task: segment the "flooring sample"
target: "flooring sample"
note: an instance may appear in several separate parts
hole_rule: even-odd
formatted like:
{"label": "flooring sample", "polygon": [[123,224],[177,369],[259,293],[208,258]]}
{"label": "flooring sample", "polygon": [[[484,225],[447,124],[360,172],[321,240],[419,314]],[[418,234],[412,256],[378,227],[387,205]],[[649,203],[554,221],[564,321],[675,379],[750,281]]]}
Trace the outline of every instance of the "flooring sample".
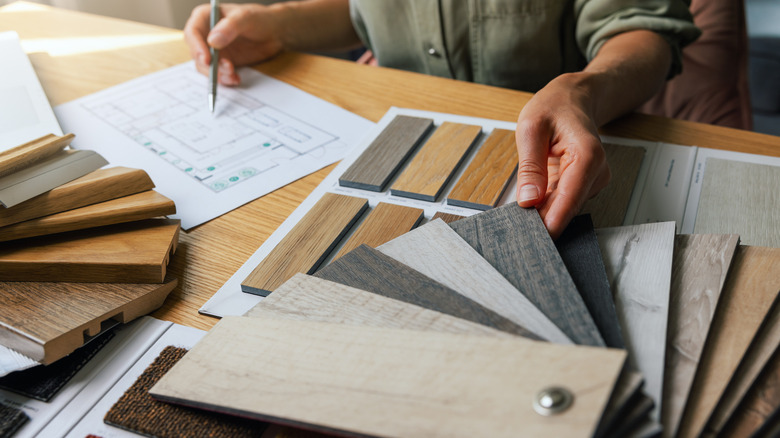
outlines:
{"label": "flooring sample", "polygon": [[526,297],[511,284],[454,231],[442,221],[435,220],[378,247],[379,251],[404,264],[513,322],[526,328],[541,338],[555,343],[572,344],[571,340]]}
{"label": "flooring sample", "polygon": [[[520,431],[526,436],[591,436],[624,361],[625,351],[562,346],[517,338],[501,339],[493,337],[273,319],[225,317],[149,391],[153,397],[244,416],[342,434],[380,436],[471,437],[475,436],[516,437]],[[576,401],[566,410],[552,417],[540,415],[533,410],[532,401],[540,390],[553,386],[568,388]],[[205,373],[211,377],[192,386],[192,377]]]}
{"label": "flooring sample", "polygon": [[752,436],[764,424],[769,421],[773,414],[780,409],[780,348],[774,353],[730,418],[719,435],[724,437],[741,436]]}
{"label": "flooring sample", "polygon": [[451,205],[481,210],[487,210],[495,207],[500,200],[518,166],[517,148],[514,131],[495,128],[489,135],[447,197],[447,203]]}
{"label": "flooring sample", "polygon": [[241,285],[242,291],[265,296],[297,273],[313,273],[367,208],[369,203],[365,199],[330,193],[325,193],[322,197],[294,226],[246,278]]}
{"label": "flooring sample", "polygon": [[268,423],[163,403],[152,398],[148,392],[160,379],[167,372],[186,354],[187,349],[167,346],[109,410],[104,417],[104,423],[148,437],[163,438],[196,437],[226,438],[239,437],[261,437]]}
{"label": "flooring sample", "polygon": [[30,418],[20,409],[0,403],[0,437],[9,438],[13,436]]}
{"label": "flooring sample", "polygon": [[0,344],[11,348],[40,363],[50,364],[72,352],[84,344],[85,340],[101,332],[101,326],[116,322],[125,323],[158,309],[177,283],[177,279],[171,278],[160,284],[76,283],[52,283],[12,282],[0,283],[0,308],[4,309],[0,314]]}
{"label": "flooring sample", "polygon": [[590,214],[574,217],[567,227],[555,243],[562,260],[605,342],[606,346],[613,348],[625,348],[612,294],[606,273],[598,241]]}
{"label": "flooring sample", "polygon": [[434,132],[410,162],[392,186],[390,191],[392,195],[435,202],[472,148],[481,133],[481,126],[460,124],[451,122],[443,122]]}
{"label": "flooring sample", "polygon": [[411,230],[419,224],[423,217],[424,211],[421,209],[381,202],[374,207],[337,254],[334,260],[364,243],[374,248]]}
{"label": "flooring sample", "polygon": [[457,233],[568,336],[576,344],[604,346],[604,342],[582,298],[576,288],[536,209],[523,209],[515,203],[511,203],[449,224]]}
{"label": "flooring sample", "polygon": [[432,218],[431,220],[441,219],[446,223],[450,223],[464,218],[464,216],[457,215],[453,214],[440,212],[436,212]]}
{"label": "flooring sample", "polygon": [[694,229],[695,234],[713,233],[720,234],[732,233],[740,235],[741,244],[770,247],[780,247],[780,191],[773,189],[780,186],[780,167],[709,158],[706,163]]}
{"label": "flooring sample", "polygon": [[178,244],[180,220],[149,219],[140,221],[29,239],[5,243],[0,249],[0,281],[139,283],[159,283],[164,281],[170,255],[174,253]]}
{"label": "flooring sample", "polygon": [[703,352],[678,431],[680,437],[698,436],[703,430],[706,422],[722,394],[775,300],[780,290],[780,248],[771,248],[744,246],[740,245],[737,250],[714,316]]}
{"label": "flooring sample", "polygon": [[624,369],[617,381],[596,431],[593,437],[600,438],[607,436],[615,436],[611,432],[620,426],[623,419],[628,411],[643,397],[641,392],[644,382],[643,377],[638,373]]}
{"label": "flooring sample", "polygon": [[775,438],[780,436],[780,411],[775,411],[759,429],[755,433],[751,438]]}
{"label": "flooring sample", "polygon": [[74,137],[73,133],[62,136],[58,136],[53,134],[49,134],[37,139],[13,148],[0,152],[0,178],[15,172],[29,166],[58,152],[68,146]]}
{"label": "flooring sample", "polygon": [[141,220],[168,215],[177,212],[174,202],[166,197],[151,190],[67,211],[33,219],[0,228],[0,242],[78,230]]}
{"label": "flooring sample", "polygon": [[675,228],[675,222],[665,222],[622,227],[604,228],[596,230],[625,342],[629,355],[629,363],[632,368],[642,373],[645,379],[645,392],[653,399],[655,406],[652,415],[653,420],[659,420],[662,403],[665,352]]}
{"label": "flooring sample", "polygon": [[133,169],[122,167],[113,168],[100,169],[15,206],[11,208],[0,209],[0,227],[20,222],[114,199],[154,189],[154,184],[146,172],[140,169]]}
{"label": "flooring sample", "polygon": [[661,412],[661,419],[665,427],[664,436],[673,436],[678,427],[718,302],[730,266],[739,241],[738,235],[677,235],[675,239],[667,332],[666,359],[663,388],[663,408]]}
{"label": "flooring sample", "polygon": [[626,412],[620,420],[619,425],[609,432],[610,436],[619,437],[629,436],[629,432],[646,419],[649,419],[649,416],[654,407],[654,403],[652,399],[644,394],[640,394],[639,400],[633,405],[631,409]]}
{"label": "flooring sample", "polygon": [[395,117],[358,158],[339,178],[339,184],[343,186],[378,192],[383,192],[389,182],[416,149],[421,140],[433,126],[433,119],[412,117],[400,115]]}
{"label": "flooring sample", "polygon": [[536,339],[540,339],[526,328],[515,323],[422,274],[368,246],[362,245],[315,273],[316,277],[375,293],[394,299],[491,327],[502,331]]}
{"label": "flooring sample", "polygon": [[594,224],[596,228],[615,227],[623,225],[628,205],[630,201],[645,152],[644,148],[604,143],[603,145],[606,155],[607,162],[611,172],[611,180],[607,187],[596,196],[585,203],[580,213],[590,213]]}

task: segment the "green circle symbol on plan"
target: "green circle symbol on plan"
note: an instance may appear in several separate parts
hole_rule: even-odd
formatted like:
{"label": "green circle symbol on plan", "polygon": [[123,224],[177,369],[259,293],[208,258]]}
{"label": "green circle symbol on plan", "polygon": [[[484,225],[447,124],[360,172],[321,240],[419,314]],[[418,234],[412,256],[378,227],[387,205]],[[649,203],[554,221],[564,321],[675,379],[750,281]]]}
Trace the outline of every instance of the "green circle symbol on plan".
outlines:
{"label": "green circle symbol on plan", "polygon": [[207,170],[210,171],[214,171],[215,169],[215,167],[214,166],[211,166],[207,167]]}
{"label": "green circle symbol on plan", "polygon": [[230,183],[231,182],[235,182],[239,180],[239,177],[235,176],[233,176],[229,178]]}

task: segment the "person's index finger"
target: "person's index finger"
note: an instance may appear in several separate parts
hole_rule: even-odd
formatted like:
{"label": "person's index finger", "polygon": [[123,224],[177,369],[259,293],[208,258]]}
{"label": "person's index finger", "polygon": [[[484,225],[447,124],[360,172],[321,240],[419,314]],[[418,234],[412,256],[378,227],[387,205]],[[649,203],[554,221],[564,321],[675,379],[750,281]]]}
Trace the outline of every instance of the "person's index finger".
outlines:
{"label": "person's index finger", "polygon": [[189,47],[191,56],[198,63],[204,63],[207,65],[210,60],[209,48],[206,42],[206,38],[209,32],[209,23],[210,9],[208,5],[200,5],[194,9],[184,28],[184,33],[185,41]]}

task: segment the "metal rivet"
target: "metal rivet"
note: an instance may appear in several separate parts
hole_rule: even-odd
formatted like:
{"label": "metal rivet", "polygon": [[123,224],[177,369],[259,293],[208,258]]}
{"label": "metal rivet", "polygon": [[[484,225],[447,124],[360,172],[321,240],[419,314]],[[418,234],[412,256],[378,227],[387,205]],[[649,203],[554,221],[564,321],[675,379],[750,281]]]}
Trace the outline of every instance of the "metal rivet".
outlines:
{"label": "metal rivet", "polygon": [[569,390],[561,387],[550,387],[542,390],[536,395],[533,401],[533,408],[538,414],[546,416],[554,415],[564,411],[572,404],[573,396]]}
{"label": "metal rivet", "polygon": [[428,54],[432,56],[439,56],[439,52],[434,48],[432,47],[428,49]]}

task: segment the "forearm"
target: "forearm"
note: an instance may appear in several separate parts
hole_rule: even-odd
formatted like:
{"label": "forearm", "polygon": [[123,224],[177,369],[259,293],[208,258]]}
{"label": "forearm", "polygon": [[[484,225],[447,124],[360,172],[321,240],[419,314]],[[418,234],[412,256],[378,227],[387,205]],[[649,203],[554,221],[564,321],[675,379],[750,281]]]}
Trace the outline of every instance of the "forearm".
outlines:
{"label": "forearm", "polygon": [[276,22],[278,34],[283,46],[286,50],[299,51],[344,50],[359,47],[361,42],[354,30],[349,13],[349,2],[345,0],[305,0],[301,1],[280,2],[272,5],[271,9],[277,18]]}

